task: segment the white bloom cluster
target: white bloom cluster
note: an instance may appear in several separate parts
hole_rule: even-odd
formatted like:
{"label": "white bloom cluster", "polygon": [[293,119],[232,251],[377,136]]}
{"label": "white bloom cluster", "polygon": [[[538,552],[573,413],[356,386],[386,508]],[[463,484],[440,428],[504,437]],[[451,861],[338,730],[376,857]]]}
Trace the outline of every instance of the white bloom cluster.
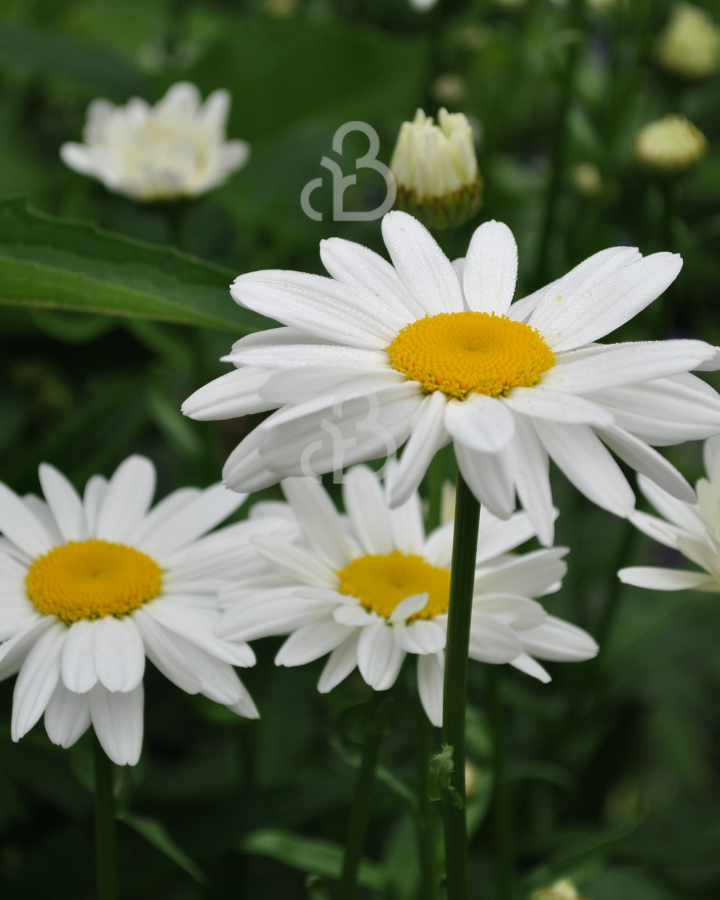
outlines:
{"label": "white bloom cluster", "polygon": [[249,144],[239,140],[225,141],[225,128],[231,99],[227,91],[217,89],[202,105],[198,89],[190,83],[178,83],[153,107],[140,98],[132,98],[126,106],[116,106],[105,100],[96,100],[90,105],[84,135],[85,144],[66,143],[61,146],[61,157],[68,166],[81,173],[98,179],[109,189],[141,201],[166,201],[200,195],[223,183],[231,172],[244,165],[249,156]]}

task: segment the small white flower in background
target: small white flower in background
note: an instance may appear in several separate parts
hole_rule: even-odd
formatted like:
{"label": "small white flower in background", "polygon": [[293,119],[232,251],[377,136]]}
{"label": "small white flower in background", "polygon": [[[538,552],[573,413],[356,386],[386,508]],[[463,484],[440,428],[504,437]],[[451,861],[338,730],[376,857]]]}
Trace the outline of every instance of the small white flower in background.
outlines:
{"label": "small white flower in background", "polygon": [[198,89],[190,83],[178,83],[153,107],[140,98],[132,98],[126,106],[116,106],[105,100],[96,100],[90,105],[84,135],[85,144],[64,143],[60,151],[61,158],[72,169],[100,180],[108,189],[141,201],[166,201],[200,195],[223,183],[230,173],[244,165],[251,149],[245,141],[225,141],[225,129],[231,97],[224,89],[213,92],[202,105]]}
{"label": "small white flower in background", "polygon": [[224,468],[225,483],[235,490],[254,491],[287,476],[319,474],[390,454],[405,443],[391,502],[400,506],[417,488],[437,450],[452,441],[460,470],[476,497],[501,519],[511,515],[517,494],[544,545],[552,544],[554,519],[548,461],[550,457],[589,500],[617,515],[627,516],[635,506],[633,491],[605,445],[627,463],[682,499],[691,500],[694,492],[676,469],[651,446],[705,438],[720,431],[720,395],[688,370],[720,367],[720,353],[709,344],[691,339],[601,345],[595,342],[632,319],[673,282],[683,263],[675,253],[657,253],[645,258],[633,247],[602,250],[550,285],[511,305],[517,273],[517,248],[511,231],[500,222],[486,222],[475,231],[466,258],[450,263],[428,231],[410,215],[393,211],[383,219],[383,235],[394,266],[361,245],[337,238],[321,242],[321,258],[332,278],[289,271],[262,271],[239,276],[230,290],[238,303],[281,322],[286,327],[257,333],[238,341],[227,359],[239,368],[199,389],[183,406],[184,413],[196,419],[220,419],[278,408],[234,450]]}
{"label": "small white flower in background", "polygon": [[[221,592],[220,604],[227,610],[216,631],[225,639],[245,641],[270,635],[291,634],[275,658],[278,665],[298,666],[330,654],[317,687],[327,693],[358,667],[364,680],[375,690],[387,690],[394,684],[406,654],[416,654],[419,693],[432,724],[441,725],[444,663],[454,524],[444,524],[425,537],[419,496],[414,493],[402,507],[390,510],[387,490],[373,471],[361,465],[350,470],[344,483],[344,500],[348,521],[339,515],[325,490],[311,479],[289,479],[281,483],[289,504],[282,513],[300,523],[300,538],[294,542],[271,534],[250,539],[258,554],[251,575],[239,576]],[[533,528],[526,513],[519,513],[502,523],[484,510],[481,516],[470,641],[470,658],[490,663],[508,663],[546,683],[551,678],[534,658],[564,661],[581,661],[597,655],[597,645],[585,631],[547,614],[532,598],[556,590],[566,571],[565,548],[535,551],[518,557],[507,552],[533,537]],[[277,514],[283,505],[269,504],[268,515]],[[389,466],[389,480],[397,472]]]}
{"label": "small white flower in background", "polygon": [[245,534],[268,527],[246,522],[203,536],[242,504],[245,498],[216,485],[204,490],[185,488],[175,491],[150,510],[155,484],[155,467],[144,457],[131,456],[120,465],[109,481],[99,475],[89,479],[82,500],[67,479],[53,467],[43,464],[39,470],[45,501],[31,494],[22,498],[0,483],[0,607],[0,680],[19,673],[14,689],[11,732],[16,742],[44,715],[48,737],[62,747],[72,746],[91,724],[106,754],[117,764],[135,764],[140,756],[143,732],[143,679],[146,657],[169,679],[189,694],[201,693],[242,716],[257,718],[258,712],[232,667],[254,665],[254,654],[246,644],[225,642],[213,633],[220,617],[217,593],[237,565],[234,555]]}
{"label": "small white flower in background", "polygon": [[572,881],[568,879],[561,879],[551,885],[536,890],[530,895],[530,900],[583,900],[576,887]]}
{"label": "small white flower in background", "polygon": [[704,571],[698,571],[649,567],[627,567],[618,573],[620,580],[624,583],[655,590],[672,591],[689,589],[720,594],[720,436],[707,440],[704,450],[704,458],[707,477],[699,480],[696,486],[697,497],[694,502],[683,502],[668,494],[656,485],[641,476],[639,480],[641,489],[649,501],[664,518],[660,518],[637,511],[631,516],[631,521],[638,529],[657,541],[678,551]]}
{"label": "small white flower in background", "polygon": [[648,167],[667,172],[680,172],[691,168],[699,162],[707,151],[707,141],[704,135],[690,122],[685,117],[677,115],[669,115],[644,127],[637,135],[635,141],[635,153],[638,160]]}
{"label": "small white flower in background", "polygon": [[397,184],[396,206],[417,216],[430,228],[441,229],[462,224],[475,214],[479,206],[481,181],[475,152],[473,132],[466,116],[461,113],[450,114],[442,107],[438,114],[438,125],[419,108],[413,122],[404,122],[401,127],[390,165]]}
{"label": "small white flower in background", "polygon": [[426,12],[433,8],[437,4],[438,0],[409,0],[410,5],[415,11],[420,12]]}
{"label": "small white flower in background", "polygon": [[666,27],[658,40],[656,57],[659,65],[667,71],[686,79],[692,80],[705,78],[716,72],[720,66],[720,31],[707,11],[693,5],[684,3],[676,6]]}

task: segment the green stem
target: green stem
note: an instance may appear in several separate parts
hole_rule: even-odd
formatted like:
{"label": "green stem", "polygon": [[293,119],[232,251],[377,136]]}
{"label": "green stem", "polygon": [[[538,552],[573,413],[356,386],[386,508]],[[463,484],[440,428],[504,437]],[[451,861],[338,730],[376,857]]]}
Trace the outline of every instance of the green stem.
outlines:
{"label": "green stem", "polygon": [[374,696],[374,708],[371,720],[368,726],[362,752],[361,762],[356,781],[348,826],[342,870],[338,889],[337,900],[355,900],[357,888],[357,876],[362,856],[366,832],[372,804],[372,795],[380,748],[384,733],[383,725],[385,706],[383,695],[377,692]]}
{"label": "green stem", "polygon": [[97,889],[97,900],[117,900],[118,894],[115,839],[115,803],[113,789],[113,764],[102,748],[96,736],[94,736],[95,809],[96,861]]}
{"label": "green stem", "polygon": [[467,900],[468,893],[467,848],[467,833],[465,805],[465,727],[468,657],[480,509],[480,505],[458,472],[457,494],[448,619],[444,684],[443,743],[453,748],[453,771],[449,779],[462,801],[462,809],[449,802],[443,802],[445,835],[447,900]]}
{"label": "green stem", "polygon": [[443,491],[446,472],[446,462],[444,448],[436,453],[428,470],[428,496],[429,502],[426,525],[426,529],[428,533],[438,527],[441,523]]}
{"label": "green stem", "polygon": [[500,900],[512,900],[514,893],[514,836],[511,793],[508,773],[507,734],[506,730],[505,713],[502,702],[502,678],[499,666],[491,665],[487,667],[487,681],[489,716],[493,742],[494,796],[493,812],[496,835],[497,873]]}
{"label": "green stem", "polygon": [[[576,70],[580,61],[583,41],[579,38],[572,42],[568,48],[562,84],[562,88],[553,141],[553,156],[550,176],[547,189],[546,203],[542,221],[536,268],[536,287],[544,285],[548,279],[550,250],[555,227],[558,203],[564,180],[567,155],[569,120],[574,92]],[[582,28],[582,8],[583,0],[571,0],[568,12],[568,23],[571,28]]]}
{"label": "green stem", "polygon": [[421,879],[419,889],[418,900],[437,900],[438,882],[438,871],[436,854],[434,821],[435,813],[434,806],[428,795],[428,773],[430,761],[434,751],[434,729],[418,697],[417,702],[416,753],[416,789],[418,805],[416,815],[416,828]]}

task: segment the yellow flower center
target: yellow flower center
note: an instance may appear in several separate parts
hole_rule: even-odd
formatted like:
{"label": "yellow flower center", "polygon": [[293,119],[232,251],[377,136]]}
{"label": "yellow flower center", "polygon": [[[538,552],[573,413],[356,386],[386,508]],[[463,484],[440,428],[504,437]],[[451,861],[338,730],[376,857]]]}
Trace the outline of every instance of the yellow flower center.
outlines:
{"label": "yellow flower center", "polygon": [[162,570],[154,560],[134,548],[102,540],[91,539],[83,542],[72,541],[57,547],[36,559],[30,567],[25,580],[28,595],[38,611],[47,615],[53,614],[68,624],[81,619],[95,619],[108,615],[123,616],[161,594]]}
{"label": "yellow flower center", "polygon": [[432,566],[418,555],[406,555],[398,550],[386,555],[366,555],[356,559],[338,573],[341,582],[340,591],[358,598],[363,607],[388,618],[401,601],[412,595],[428,593],[429,598],[425,607],[409,619],[422,618],[426,619],[446,612],[449,604],[450,571]]}
{"label": "yellow flower center", "polygon": [[386,349],[393,367],[411,379],[420,382],[426,392],[441,391],[448,396],[464,400],[471,391],[495,397],[508,394],[513,387],[529,387],[537,383],[543,374],[555,365],[555,356],[537,330],[528,325],[511,320],[508,316],[469,311],[460,313],[443,313],[416,321],[403,328]]}

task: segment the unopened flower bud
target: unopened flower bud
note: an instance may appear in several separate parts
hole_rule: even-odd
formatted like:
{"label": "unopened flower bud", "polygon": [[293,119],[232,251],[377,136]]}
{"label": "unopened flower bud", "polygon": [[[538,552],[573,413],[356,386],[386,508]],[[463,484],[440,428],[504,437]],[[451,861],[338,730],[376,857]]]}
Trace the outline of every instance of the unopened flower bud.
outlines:
{"label": "unopened flower bud", "polygon": [[586,196],[591,197],[597,196],[602,191],[602,177],[598,168],[594,163],[588,162],[583,162],[575,165],[571,171],[571,180],[578,192]]}
{"label": "unopened flower bud", "polygon": [[720,67],[720,31],[706,11],[689,4],[681,4],[675,8],[668,24],[659,39],[656,52],[658,64],[664,69],[671,73],[686,79],[702,79],[714,73]]}
{"label": "unopened flower bud", "polygon": [[564,879],[558,881],[551,885],[535,891],[531,894],[531,900],[583,900],[572,881],[568,879]]}
{"label": "unopened flower bud", "polygon": [[461,113],[450,114],[443,107],[438,113],[438,125],[419,108],[413,121],[402,124],[390,166],[397,183],[397,207],[417,217],[429,227],[438,230],[462,224],[476,214],[479,207],[481,182],[475,152],[472,129],[466,117]]}
{"label": "unopened flower bud", "polygon": [[676,115],[669,115],[644,127],[637,135],[635,141],[635,152],[638,159],[647,166],[669,172],[680,172],[693,167],[705,154],[707,147],[706,138],[695,126],[684,117]]}

